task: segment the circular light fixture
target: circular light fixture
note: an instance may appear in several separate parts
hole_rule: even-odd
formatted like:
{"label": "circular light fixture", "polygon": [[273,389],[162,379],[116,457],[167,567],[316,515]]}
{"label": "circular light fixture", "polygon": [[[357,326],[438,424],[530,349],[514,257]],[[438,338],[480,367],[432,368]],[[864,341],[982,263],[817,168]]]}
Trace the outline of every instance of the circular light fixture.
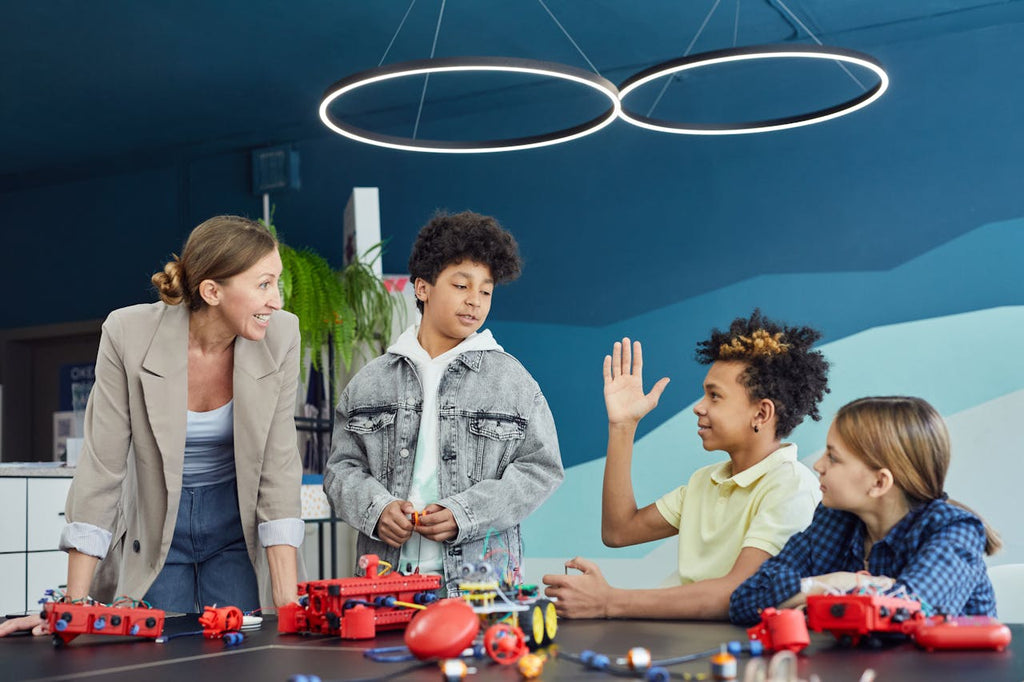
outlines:
{"label": "circular light fixture", "polygon": [[[364,143],[395,149],[410,151],[453,153],[478,153],[508,151],[547,146],[579,138],[597,131],[614,121],[620,113],[621,103],[616,86],[597,74],[561,64],[527,59],[496,57],[459,57],[416,60],[379,67],[353,74],[335,83],[326,90],[319,108],[319,116],[326,126],[339,134]],[[328,110],[331,104],[346,94],[376,82],[410,76],[447,72],[467,72],[512,72],[538,75],[578,83],[596,90],[608,98],[610,107],[595,118],[571,127],[537,135],[504,139],[469,141],[426,140],[382,134],[360,128],[333,117]]]}
{"label": "circular light fixture", "polygon": [[622,106],[619,116],[632,124],[648,129],[670,133],[704,135],[722,135],[756,133],[779,130],[818,123],[845,115],[871,104],[888,89],[889,79],[882,65],[871,56],[856,51],[839,48],[804,45],[761,45],[712,51],[667,61],[635,74],[622,83],[619,89],[621,101],[634,90],[656,79],[680,72],[724,63],[755,60],[788,58],[829,60],[853,64],[869,69],[878,76],[880,82],[862,94],[833,106],[803,114],[765,120],[734,123],[693,123],[666,121],[641,115]]}

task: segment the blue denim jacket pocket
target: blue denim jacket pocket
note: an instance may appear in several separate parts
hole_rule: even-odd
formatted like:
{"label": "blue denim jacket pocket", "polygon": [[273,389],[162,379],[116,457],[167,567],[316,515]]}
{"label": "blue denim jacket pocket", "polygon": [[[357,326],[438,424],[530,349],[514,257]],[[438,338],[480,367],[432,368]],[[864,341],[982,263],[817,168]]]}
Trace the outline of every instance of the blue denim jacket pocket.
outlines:
{"label": "blue denim jacket pocket", "polygon": [[477,412],[469,416],[470,448],[473,458],[469,471],[470,478],[475,481],[493,478],[500,478],[511,457],[525,437],[528,421],[518,415],[489,412]]}
{"label": "blue denim jacket pocket", "polygon": [[366,452],[371,453],[368,462],[371,473],[379,480],[390,482],[392,477],[391,454],[391,447],[395,440],[394,430],[398,407],[393,405],[354,409],[343,426],[345,431],[349,432],[356,441],[360,441]]}

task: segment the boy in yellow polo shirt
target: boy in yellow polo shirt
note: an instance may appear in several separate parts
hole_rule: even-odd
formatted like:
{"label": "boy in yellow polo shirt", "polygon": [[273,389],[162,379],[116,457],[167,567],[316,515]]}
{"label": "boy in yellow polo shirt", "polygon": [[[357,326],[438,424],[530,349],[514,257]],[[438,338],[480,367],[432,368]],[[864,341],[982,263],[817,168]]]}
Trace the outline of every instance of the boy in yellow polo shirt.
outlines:
{"label": "boy in yellow polo shirt", "polygon": [[699,435],[706,451],[726,451],[730,460],[698,469],[686,484],[638,510],[631,480],[633,442],[639,420],[655,407],[669,380],[662,377],[646,395],[642,383],[642,351],[640,343],[623,339],[604,360],[605,399],[609,422],[609,437],[603,487],[602,538],[607,546],[622,547],[679,535],[679,586],[636,590],[612,588],[593,562],[577,557],[565,563],[583,575],[545,575],[546,595],[557,598],[558,615],[571,618],[626,617],[727,620],[730,594],[766,560],[778,553],[791,535],[807,527],[820,497],[817,476],[797,460],[797,446],[781,442],[807,416],[820,420],[817,406],[827,392],[828,364],[821,353],[810,349],[821,333],[806,327],[790,327],[771,321],[756,310],[750,318],[737,318],[726,332],[713,330],[709,339],[698,344],[697,360],[710,366],[704,382],[704,398],[694,407]]}

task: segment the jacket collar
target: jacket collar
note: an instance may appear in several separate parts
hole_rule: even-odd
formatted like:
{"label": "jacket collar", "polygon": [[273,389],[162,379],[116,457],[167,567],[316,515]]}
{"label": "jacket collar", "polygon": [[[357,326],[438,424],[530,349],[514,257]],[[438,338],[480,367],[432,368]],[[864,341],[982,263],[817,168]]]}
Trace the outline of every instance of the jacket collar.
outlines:
{"label": "jacket collar", "polygon": [[187,371],[188,353],[187,337],[189,320],[188,307],[183,305],[165,306],[164,310],[142,364],[143,369],[159,377],[173,376]]}
{"label": "jacket collar", "polygon": [[[189,310],[185,304],[166,307],[142,364],[144,369],[157,376],[168,377],[187,372],[188,350]],[[242,371],[254,379],[260,379],[276,371],[277,367],[269,349],[265,343],[254,342],[238,337],[235,342],[235,373]]]}
{"label": "jacket collar", "polygon": [[[484,352],[490,350],[503,351],[502,347],[497,343],[490,331],[485,329],[468,337],[441,357],[453,355],[451,362],[458,361],[473,371],[479,371],[483,361]],[[386,349],[393,362],[401,357],[405,357],[414,363],[421,362],[429,362],[430,358],[422,348],[417,339],[419,324],[413,324],[405,330],[393,344]]]}
{"label": "jacket collar", "polygon": [[732,475],[732,460],[725,461],[712,473],[711,478],[714,483],[719,485],[729,483],[744,488],[749,487],[767,473],[772,470],[782,462],[788,461],[793,462],[797,461],[797,445],[784,442],[781,447],[756,464],[740,473]]}
{"label": "jacket collar", "polygon": [[188,313],[188,307],[183,305],[165,306],[143,360],[140,378],[147,417],[153,437],[160,451],[168,494],[173,495],[180,493],[187,419]]}

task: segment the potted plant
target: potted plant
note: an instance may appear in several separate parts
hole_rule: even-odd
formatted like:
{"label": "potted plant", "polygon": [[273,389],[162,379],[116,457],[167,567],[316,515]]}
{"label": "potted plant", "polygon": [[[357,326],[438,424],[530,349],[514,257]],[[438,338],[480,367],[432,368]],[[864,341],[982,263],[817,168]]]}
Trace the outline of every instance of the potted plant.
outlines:
{"label": "potted plant", "polygon": [[[403,322],[406,310],[402,300],[391,294],[373,270],[373,266],[383,253],[384,242],[376,244],[355,260],[340,270],[334,270],[323,257],[309,248],[297,249],[281,241],[272,220],[267,226],[279,240],[283,269],[281,279],[282,307],[298,316],[303,354],[309,353],[312,368],[326,375],[333,390],[344,369],[350,370],[355,353],[361,352],[373,357],[384,352],[391,339],[393,321],[396,316]],[[303,364],[303,379],[307,375]]]}

